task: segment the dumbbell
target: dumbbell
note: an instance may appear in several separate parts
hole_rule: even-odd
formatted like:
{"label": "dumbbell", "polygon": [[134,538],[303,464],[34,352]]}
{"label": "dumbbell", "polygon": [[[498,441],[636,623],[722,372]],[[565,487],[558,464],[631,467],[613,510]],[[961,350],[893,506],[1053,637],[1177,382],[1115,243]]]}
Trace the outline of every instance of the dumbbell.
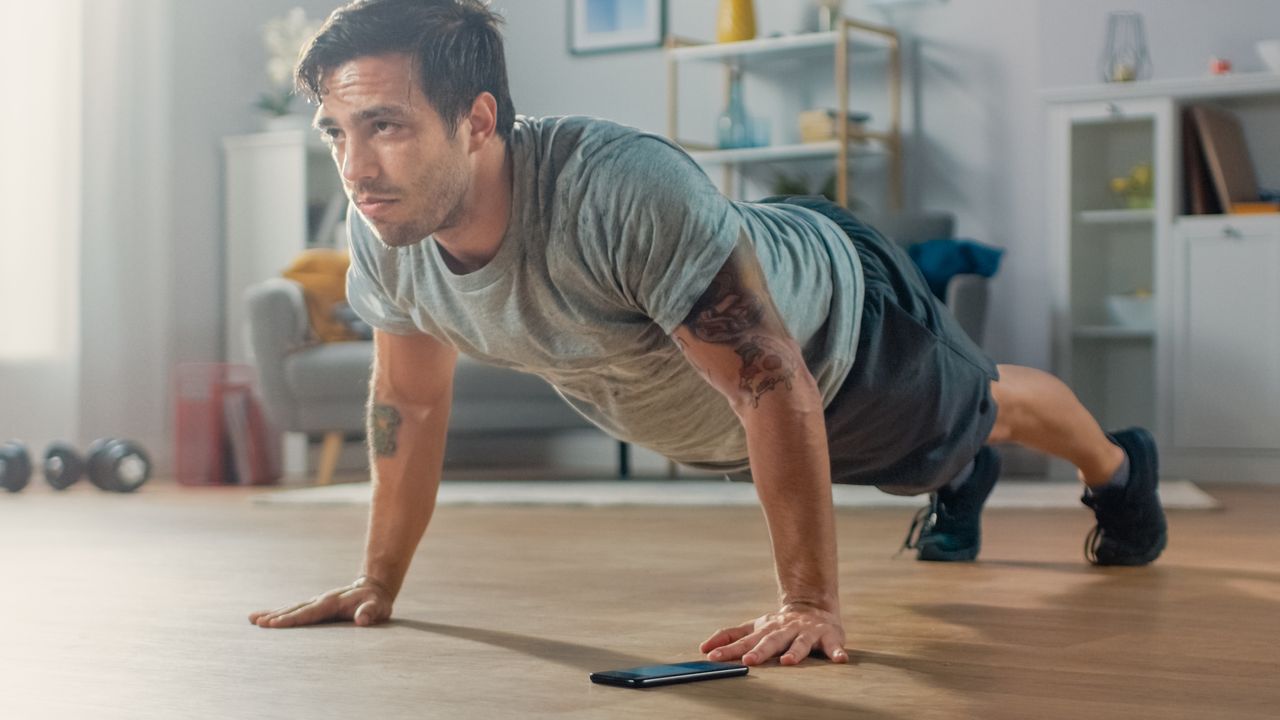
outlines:
{"label": "dumbbell", "polygon": [[[125,493],[136,491],[150,478],[151,468],[149,457],[141,446],[131,441],[114,439],[100,439],[91,444],[87,451],[88,461],[83,460],[72,447],[64,443],[53,443],[45,452],[43,472],[48,483],[56,490],[63,490],[76,483],[87,470],[90,482],[102,490]],[[0,444],[0,486],[11,492],[19,492],[28,485],[32,469],[26,446],[16,440]]]}
{"label": "dumbbell", "polygon": [[13,494],[24,489],[28,484],[31,472],[31,462],[25,445],[17,441],[7,441],[0,445],[0,486]]}
{"label": "dumbbell", "polygon": [[104,438],[94,441],[87,450],[87,461],[81,458],[72,447],[61,443],[52,444],[45,453],[45,478],[53,488],[60,490],[69,487],[80,479],[86,472],[91,483],[103,491],[122,492],[134,492],[149,479],[151,468],[148,456],[138,444],[124,440]]}
{"label": "dumbbell", "polygon": [[89,446],[87,453],[88,458],[87,469],[90,482],[102,490],[125,493],[134,492],[148,481],[151,473],[151,463],[144,449],[138,444],[128,440],[110,439],[98,439]]}
{"label": "dumbbell", "polygon": [[56,490],[64,490],[77,482],[85,471],[85,464],[74,448],[64,443],[56,442],[47,447],[44,458],[43,473],[48,484]]}

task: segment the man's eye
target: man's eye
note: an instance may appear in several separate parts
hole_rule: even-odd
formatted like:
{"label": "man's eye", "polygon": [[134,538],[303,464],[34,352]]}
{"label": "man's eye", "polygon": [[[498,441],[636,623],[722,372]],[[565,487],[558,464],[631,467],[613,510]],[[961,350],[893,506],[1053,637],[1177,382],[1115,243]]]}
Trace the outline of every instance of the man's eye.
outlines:
{"label": "man's eye", "polygon": [[375,123],[374,122],[374,127],[377,132],[382,133],[390,132],[399,126],[393,123],[384,121],[380,121]]}
{"label": "man's eye", "polygon": [[326,142],[331,143],[336,142],[340,137],[340,130],[332,128],[322,130],[320,134],[322,139]]}

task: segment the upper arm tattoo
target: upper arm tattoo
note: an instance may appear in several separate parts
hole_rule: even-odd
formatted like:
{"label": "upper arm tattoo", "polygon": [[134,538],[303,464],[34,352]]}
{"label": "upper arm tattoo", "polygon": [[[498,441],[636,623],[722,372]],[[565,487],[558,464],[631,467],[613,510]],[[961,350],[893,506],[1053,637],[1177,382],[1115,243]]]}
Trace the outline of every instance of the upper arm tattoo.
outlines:
{"label": "upper arm tattoo", "polygon": [[738,381],[739,389],[750,394],[752,407],[758,407],[760,397],[781,385],[790,391],[796,371],[794,354],[768,325],[777,325],[768,321],[777,316],[749,244],[743,241],[735,249],[703,295],[696,302],[683,323],[698,340],[731,347],[741,360]]}
{"label": "upper arm tattoo", "polygon": [[369,425],[369,435],[374,452],[381,457],[389,457],[394,456],[397,450],[397,438],[402,419],[399,410],[392,405],[374,404],[370,410]]}
{"label": "upper arm tattoo", "polygon": [[744,334],[759,325],[764,315],[764,305],[758,296],[743,287],[736,268],[732,268],[732,256],[730,261],[719,271],[704,294],[696,301],[684,323],[696,337],[706,342],[722,344],[732,344]]}

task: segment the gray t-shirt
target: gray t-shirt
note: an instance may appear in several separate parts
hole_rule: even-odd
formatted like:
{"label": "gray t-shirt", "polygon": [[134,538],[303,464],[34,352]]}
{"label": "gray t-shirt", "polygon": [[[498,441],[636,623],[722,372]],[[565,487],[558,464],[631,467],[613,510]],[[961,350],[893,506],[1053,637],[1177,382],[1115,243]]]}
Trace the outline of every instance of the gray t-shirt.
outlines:
{"label": "gray t-shirt", "polygon": [[857,344],[863,294],[862,268],[852,244],[835,223],[815,212],[797,206],[732,202],[720,193],[694,161],[667,139],[606,121],[583,117],[517,118],[510,144],[514,180],[510,223],[497,254],[483,268],[461,276],[448,269],[433,238],[405,248],[383,246],[354,207],[349,213],[352,262],[347,280],[348,300],[361,318],[379,330],[399,334],[428,333],[481,361],[540,375],[589,420],[617,438],[641,445],[684,464],[731,472],[747,467],[746,433],[726,400],[691,366],[670,337],[725,262],[742,233],[753,243],[775,301],[828,405],[852,365]]}

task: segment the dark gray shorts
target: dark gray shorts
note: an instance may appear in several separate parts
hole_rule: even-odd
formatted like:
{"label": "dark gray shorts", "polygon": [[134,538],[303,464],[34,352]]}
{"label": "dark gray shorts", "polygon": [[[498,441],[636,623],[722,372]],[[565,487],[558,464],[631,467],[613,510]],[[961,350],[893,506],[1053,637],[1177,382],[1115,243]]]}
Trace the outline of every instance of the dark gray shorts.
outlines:
{"label": "dark gray shorts", "polygon": [[904,250],[842,208],[820,197],[771,198],[762,202],[785,202],[813,209],[838,223],[856,247],[864,270],[865,298],[855,364],[825,412],[833,483],[873,485],[890,494],[911,495],[931,492],[950,481],[972,460],[989,435],[997,415],[989,384],[999,376],[995,364],[973,343],[948,310],[932,294],[918,268]]}

